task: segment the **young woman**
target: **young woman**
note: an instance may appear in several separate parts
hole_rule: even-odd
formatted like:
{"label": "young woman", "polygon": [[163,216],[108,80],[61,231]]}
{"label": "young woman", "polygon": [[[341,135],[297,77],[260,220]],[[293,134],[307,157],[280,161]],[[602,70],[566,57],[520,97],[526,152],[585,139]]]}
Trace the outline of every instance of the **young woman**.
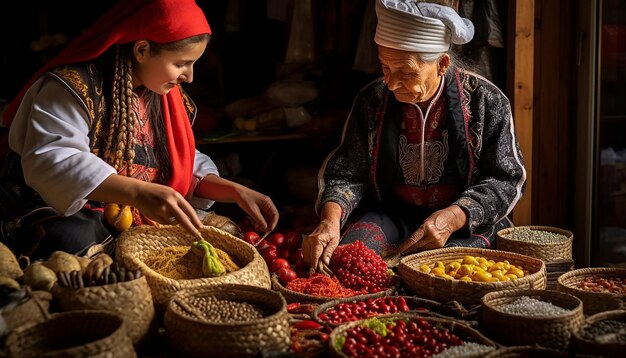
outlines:
{"label": "young woman", "polygon": [[212,31],[203,13],[193,0],[131,0],[119,2],[40,70],[24,88],[3,115],[5,124],[10,125],[9,144],[12,151],[3,175],[2,207],[4,240],[15,252],[36,258],[45,257],[57,249],[77,254],[108,237],[111,230],[101,219],[104,206],[111,203],[133,207],[133,224],[177,224],[194,233],[202,225],[195,208],[206,209],[215,201],[236,203],[255,220],[259,230],[272,230],[278,222],[278,211],[269,197],[233,182],[221,178],[213,161],[196,149],[191,126],[196,114],[196,107],[180,85],[193,82],[193,66],[206,49]]}

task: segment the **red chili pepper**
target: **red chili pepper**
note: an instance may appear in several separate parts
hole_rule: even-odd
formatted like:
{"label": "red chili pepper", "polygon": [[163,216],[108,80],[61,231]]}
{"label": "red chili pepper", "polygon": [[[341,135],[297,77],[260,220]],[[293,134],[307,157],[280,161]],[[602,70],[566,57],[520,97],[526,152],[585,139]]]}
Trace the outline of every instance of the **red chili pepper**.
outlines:
{"label": "red chili pepper", "polygon": [[292,327],[298,330],[309,329],[319,329],[323,327],[322,325],[315,321],[309,320],[303,320],[293,324]]}
{"label": "red chili pepper", "polygon": [[297,308],[301,305],[299,302],[293,302],[295,303],[291,303],[287,305],[287,309],[289,313],[290,312]]}

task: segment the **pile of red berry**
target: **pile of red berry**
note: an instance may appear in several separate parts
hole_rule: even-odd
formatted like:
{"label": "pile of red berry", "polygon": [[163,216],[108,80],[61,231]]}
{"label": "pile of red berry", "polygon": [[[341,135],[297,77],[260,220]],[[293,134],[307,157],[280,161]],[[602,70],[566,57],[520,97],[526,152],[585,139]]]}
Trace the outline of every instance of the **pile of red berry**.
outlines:
{"label": "pile of red berry", "polygon": [[399,319],[393,323],[387,323],[382,335],[380,329],[372,329],[366,326],[360,326],[346,330],[345,339],[341,351],[349,357],[397,357],[401,356],[414,357],[429,357],[450,347],[463,344],[462,340],[446,328],[438,328],[432,325],[428,321],[421,319],[417,319],[407,322]]}
{"label": "pile of red berry", "polygon": [[355,321],[380,315],[381,314],[391,314],[399,312],[404,312],[410,309],[404,297],[400,296],[392,297],[369,298],[365,300],[353,302],[345,302],[339,303],[333,307],[319,314],[318,318],[323,321],[337,325],[349,321]]}
{"label": "pile of red berry", "polygon": [[380,292],[389,288],[395,282],[389,274],[387,265],[379,254],[369,248],[362,242],[357,240],[355,242],[337,247],[332,256],[330,262],[330,268],[343,286],[357,291],[363,289],[370,293]]}

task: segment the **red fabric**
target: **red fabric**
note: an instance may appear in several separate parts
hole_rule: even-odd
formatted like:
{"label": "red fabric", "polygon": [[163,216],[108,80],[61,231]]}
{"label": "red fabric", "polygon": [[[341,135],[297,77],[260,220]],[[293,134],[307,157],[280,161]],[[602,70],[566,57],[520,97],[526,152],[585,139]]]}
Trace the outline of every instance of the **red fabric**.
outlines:
{"label": "red fabric", "polygon": [[[104,14],[90,27],[39,70],[19,93],[3,113],[4,126],[9,126],[26,91],[44,73],[58,66],[91,60],[101,55],[113,45],[128,43],[143,39],[161,43],[173,42],[201,34],[210,34],[211,30],[203,12],[193,0],[124,0],[119,2]],[[195,145],[191,131],[191,126],[179,88],[175,88],[162,98],[170,155],[173,165],[170,186],[185,196],[191,182]]]}

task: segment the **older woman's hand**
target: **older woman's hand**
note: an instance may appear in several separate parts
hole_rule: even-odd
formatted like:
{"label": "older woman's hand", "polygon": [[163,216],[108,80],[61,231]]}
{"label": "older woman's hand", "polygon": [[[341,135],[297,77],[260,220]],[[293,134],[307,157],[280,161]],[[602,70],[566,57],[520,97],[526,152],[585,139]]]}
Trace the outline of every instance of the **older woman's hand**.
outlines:
{"label": "older woman's hand", "polygon": [[322,272],[320,261],[329,266],[331,256],[338,245],[340,241],[340,229],[339,225],[331,220],[321,220],[319,224],[312,233],[304,238],[302,248],[304,260],[310,267],[311,272],[316,271],[316,270]]}
{"label": "older woman's hand", "polygon": [[452,205],[444,209],[439,210],[430,215],[415,232],[400,245],[401,252],[412,252],[420,250],[434,249],[443,247],[452,233],[466,226],[467,222],[467,217],[464,211],[458,205]]}

